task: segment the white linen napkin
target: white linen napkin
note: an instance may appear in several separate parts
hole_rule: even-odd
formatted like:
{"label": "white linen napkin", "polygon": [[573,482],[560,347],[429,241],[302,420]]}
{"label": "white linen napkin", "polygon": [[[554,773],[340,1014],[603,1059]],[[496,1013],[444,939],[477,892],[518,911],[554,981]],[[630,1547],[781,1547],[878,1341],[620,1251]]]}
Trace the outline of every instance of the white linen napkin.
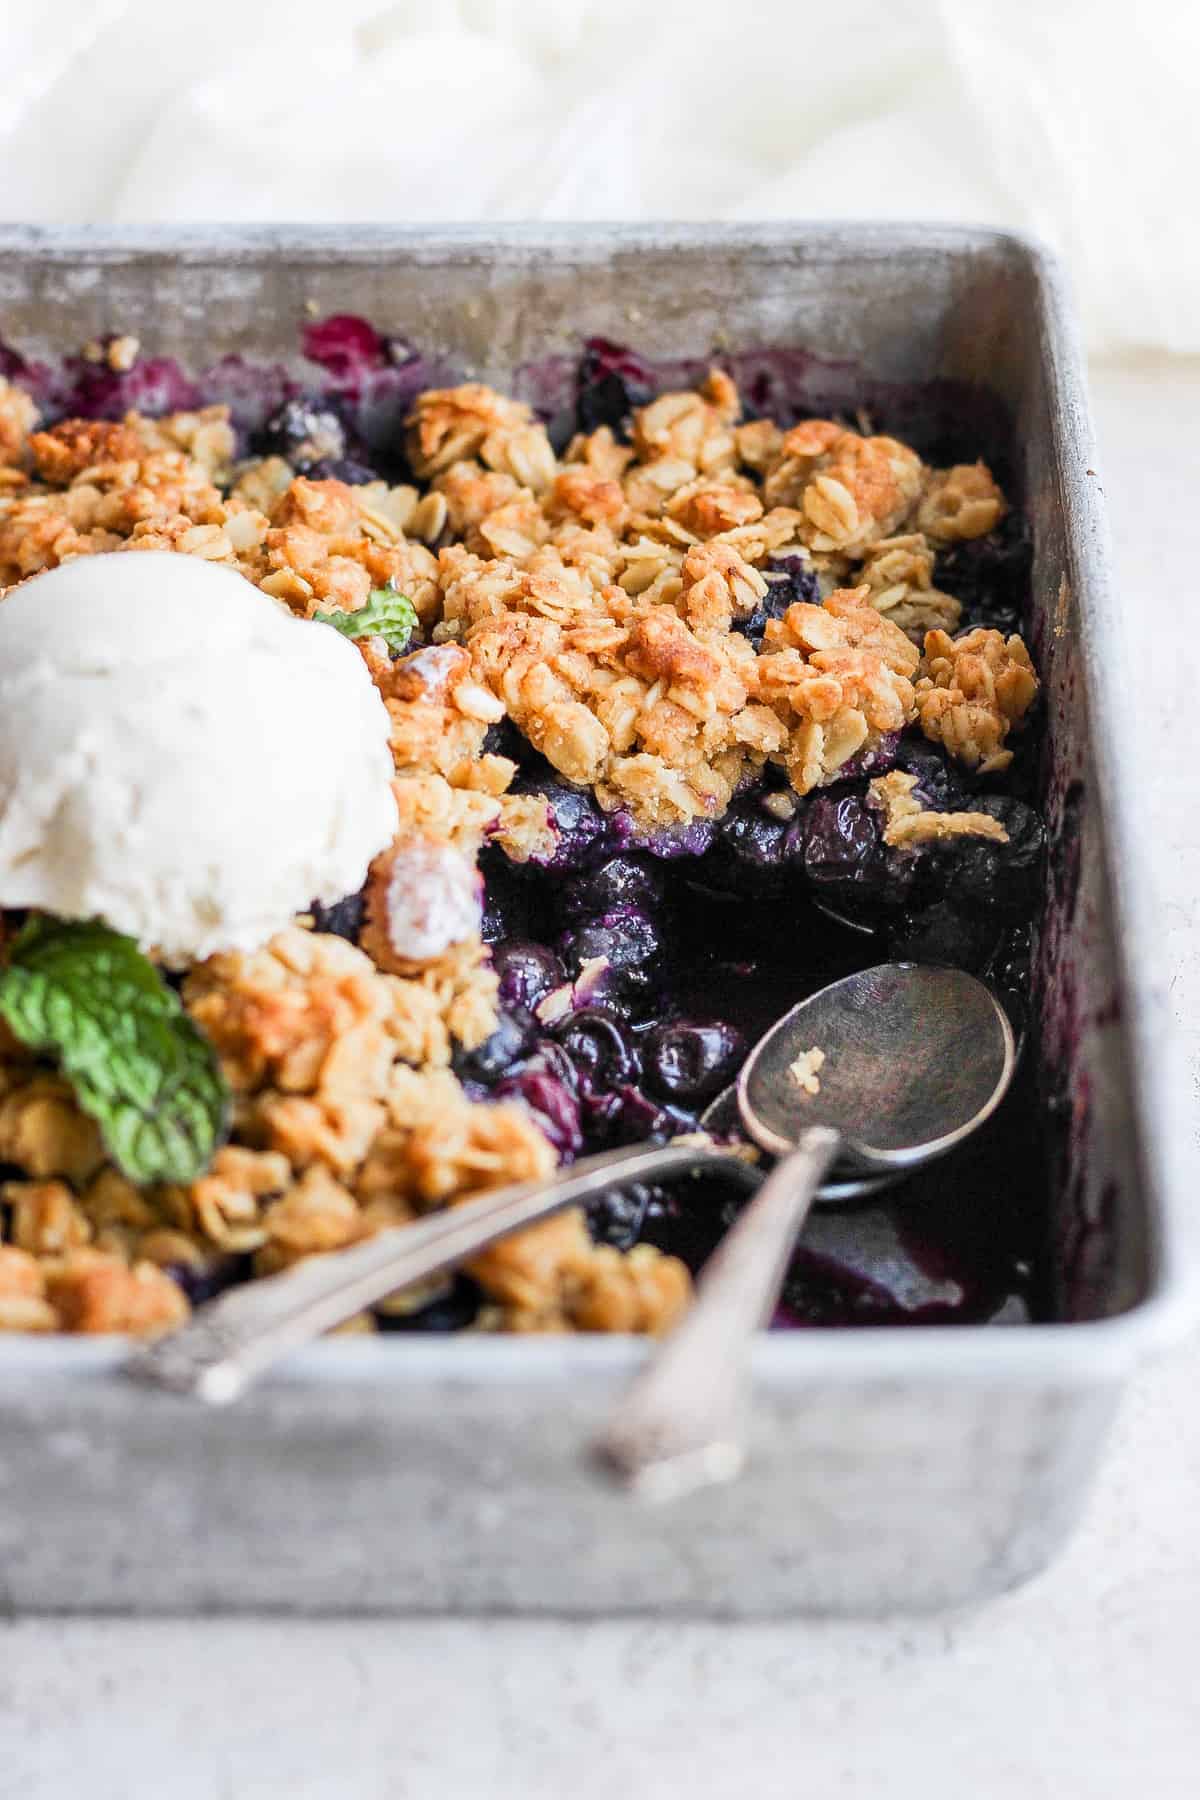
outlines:
{"label": "white linen napkin", "polygon": [[349,220],[873,217],[967,219],[1034,232],[1063,251],[1077,280],[1091,348],[1200,351],[1200,237],[1193,191],[1200,168],[1200,8],[1173,0],[1143,0],[1135,14],[1116,0],[1047,0],[1035,7],[994,0],[748,0],[404,0],[207,0],[203,9],[149,0],[0,0],[0,153],[6,216],[52,220]]}

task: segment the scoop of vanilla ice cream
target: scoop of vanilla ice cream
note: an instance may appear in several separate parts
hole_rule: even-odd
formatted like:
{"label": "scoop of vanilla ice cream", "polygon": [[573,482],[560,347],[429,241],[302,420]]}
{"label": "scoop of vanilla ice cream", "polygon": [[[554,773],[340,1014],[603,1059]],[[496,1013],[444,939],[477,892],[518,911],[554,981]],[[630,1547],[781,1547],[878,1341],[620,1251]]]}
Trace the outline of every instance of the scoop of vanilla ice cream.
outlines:
{"label": "scoop of vanilla ice cream", "polygon": [[117,553],[81,557],[18,585],[0,603],[0,906],[36,908],[66,918],[100,918],[173,962],[259,944],[315,899],[329,904],[362,886],[370,860],[392,839],[397,825],[387,711],[353,643],[328,626],[295,619],[237,572],[181,553]]}

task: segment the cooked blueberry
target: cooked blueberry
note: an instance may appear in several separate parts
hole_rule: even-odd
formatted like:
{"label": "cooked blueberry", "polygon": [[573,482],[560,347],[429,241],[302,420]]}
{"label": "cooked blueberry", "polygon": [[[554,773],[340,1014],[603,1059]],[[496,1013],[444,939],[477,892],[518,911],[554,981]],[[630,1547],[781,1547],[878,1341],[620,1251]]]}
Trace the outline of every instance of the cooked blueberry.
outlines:
{"label": "cooked blueberry", "polygon": [[310,905],[316,931],[337,935],[352,943],[357,944],[365,913],[365,895],[360,891],[327,906],[316,900]]}
{"label": "cooked blueberry", "polygon": [[837,770],[838,783],[850,780],[877,776],[888,772],[897,765],[902,741],[901,733],[884,733],[875,743],[860,750]]}
{"label": "cooked blueberry", "polygon": [[699,1122],[695,1113],[668,1103],[660,1103],[641,1088],[632,1084],[620,1084],[608,1098],[617,1102],[606,1109],[605,1134],[613,1143],[663,1142],[677,1135],[695,1131]]}
{"label": "cooked blueberry", "polygon": [[815,885],[871,885],[878,880],[877,866],[882,840],[882,827],[879,810],[869,805],[863,793],[819,793],[811,802],[804,817],[803,855],[805,872]]}
{"label": "cooked blueberry", "polygon": [[630,415],[634,409],[646,405],[655,396],[656,384],[650,368],[630,349],[598,336],[588,339],[578,368],[576,404],[579,429],[588,433],[606,424],[621,436],[627,433]]}
{"label": "cooked blueberry", "polygon": [[500,1083],[494,1091],[496,1099],[520,1098],[537,1117],[538,1122],[563,1160],[568,1160],[578,1153],[583,1141],[578,1101],[566,1083],[540,1068],[525,1065]]}
{"label": "cooked blueberry", "polygon": [[662,900],[663,879],[658,870],[637,857],[621,855],[612,857],[568,881],[558,894],[558,902],[565,917],[573,919],[589,915],[601,915],[615,908],[637,907],[652,912]]}
{"label": "cooked blueberry", "polygon": [[1032,545],[1027,525],[1016,513],[1009,513],[992,534],[955,543],[938,553],[934,574],[935,586],[959,599],[964,606],[963,629],[981,625],[999,629],[1006,634],[1020,630],[1029,591],[1032,560]]}
{"label": "cooked blueberry", "polygon": [[657,981],[662,950],[661,934],[645,910],[629,907],[621,907],[575,923],[562,934],[557,947],[569,971],[577,976],[587,963],[604,958],[615,991],[633,998],[648,993]]}
{"label": "cooked blueberry", "polygon": [[745,1039],[740,1031],[723,1021],[705,1023],[680,1020],[655,1027],[648,1036],[642,1050],[647,1082],[661,1098],[692,1109],[701,1106],[730,1081],[746,1050]]}
{"label": "cooked blueberry", "polygon": [[562,1044],[548,1037],[542,1037],[537,1040],[535,1047],[520,1065],[520,1073],[534,1073],[549,1076],[562,1084],[573,1094],[577,1092],[579,1081],[578,1070]]}
{"label": "cooked blueberry", "polygon": [[138,357],[129,370],[113,370],[106,361],[94,362],[84,358],[67,358],[65,368],[72,376],[70,392],[66,397],[66,414],[103,419],[119,419],[132,410],[152,417],[192,409],[202,403],[195,386],[172,357]]}
{"label": "cooked blueberry", "polygon": [[746,871],[751,877],[778,876],[792,866],[799,865],[804,855],[803,808],[782,819],[763,803],[770,796],[757,794],[736,801],[719,825],[719,835],[724,859],[733,866]]}
{"label": "cooked blueberry", "polygon": [[363,485],[380,479],[378,471],[366,464],[351,458],[326,458],[316,460],[303,471],[311,480],[335,479],[350,485]]}
{"label": "cooked blueberry", "polygon": [[492,954],[493,965],[499,977],[499,1000],[503,1006],[520,1008],[532,1013],[540,1000],[553,988],[565,982],[566,973],[561,962],[554,952],[544,946],[527,940],[511,939],[495,944]]}
{"label": "cooked blueberry", "polygon": [[535,1033],[535,1024],[530,1014],[521,1007],[501,1009],[497,1029],[481,1044],[471,1051],[459,1050],[454,1059],[454,1068],[459,1077],[490,1085],[503,1077],[531,1046]]}
{"label": "cooked blueberry", "polygon": [[553,855],[539,863],[540,867],[558,873],[582,869],[613,846],[609,822],[588,790],[574,788],[551,777],[536,775],[517,779],[513,792],[542,795],[548,802],[551,822],[557,834],[557,844]]}
{"label": "cooked blueberry", "polygon": [[327,460],[342,459],[346,453],[346,438],[343,424],[336,413],[312,399],[296,398],[287,401],[262,429],[261,446],[263,453],[281,456],[302,472],[308,472],[312,465]]}
{"label": "cooked blueberry", "polygon": [[318,363],[341,385],[352,385],[370,371],[388,366],[390,361],[388,341],[364,318],[353,314],[336,314],[307,325],[302,334],[303,353],[309,359]]}
{"label": "cooked blueberry", "polygon": [[249,1279],[254,1272],[250,1256],[219,1253],[200,1263],[179,1261],[165,1265],[164,1270],[182,1290],[193,1306],[200,1306],[238,1282]]}
{"label": "cooked blueberry", "polygon": [[815,796],[808,809],[805,824],[804,868],[816,898],[856,912],[865,908],[896,907],[904,904],[928,863],[924,851],[896,850],[883,843],[882,815],[863,793],[835,790]]}
{"label": "cooked blueberry", "polygon": [[806,559],[800,556],[786,556],[769,559],[763,571],[768,583],[768,592],[750,616],[736,623],[734,628],[756,645],[762,643],[768,619],[781,619],[790,605],[800,602],[817,603],[820,597],[817,575]]}
{"label": "cooked blueberry", "polygon": [[978,973],[986,971],[997,949],[999,934],[994,923],[975,917],[967,917],[944,900],[920,910],[903,912],[890,929],[887,941],[889,959],[958,967]]}
{"label": "cooked blueberry", "polygon": [[641,1002],[648,998],[648,990],[642,987],[632,988],[626,971],[612,965],[605,959],[599,958],[585,964],[571,985],[572,1004],[578,1009],[594,1010],[617,1021],[629,1021],[639,1009]]}
{"label": "cooked blueberry", "polygon": [[609,815],[609,828],[619,842],[633,849],[643,851],[658,860],[688,859],[701,857],[710,849],[717,836],[717,825],[715,820],[696,817],[651,830],[639,829],[629,815],[621,812]]}
{"label": "cooked blueberry", "polygon": [[820,599],[817,573],[806,557],[793,554],[769,558],[765,570],[773,595],[788,595],[788,603],[815,603]]}
{"label": "cooked blueberry", "polygon": [[630,1249],[638,1240],[651,1201],[663,1191],[644,1183],[631,1183],[624,1186],[607,1190],[587,1203],[587,1218],[592,1237],[596,1242],[610,1245],[623,1251]]}
{"label": "cooked blueberry", "polygon": [[532,747],[509,718],[505,718],[489,726],[484,738],[483,749],[484,754],[502,756],[519,764],[533,755]]}
{"label": "cooked blueberry", "polygon": [[897,746],[894,757],[894,767],[916,778],[915,795],[928,810],[946,811],[970,809],[973,805],[963,778],[941,750],[922,739],[903,738]]}
{"label": "cooked blueberry", "polygon": [[1010,796],[987,795],[974,798],[973,807],[1000,821],[1009,836],[1005,843],[970,836],[948,841],[939,850],[939,871],[943,871],[947,893],[954,899],[985,911],[1016,912],[1031,906],[1037,895],[1044,858],[1045,836],[1040,818],[1029,806]]}
{"label": "cooked blueberry", "polygon": [[415,1311],[403,1313],[380,1311],[375,1314],[379,1329],[388,1333],[419,1332],[446,1333],[464,1329],[472,1324],[478,1315],[483,1300],[482,1289],[466,1275],[458,1274],[446,1291]]}
{"label": "cooked blueberry", "polygon": [[574,1065],[582,1087],[595,1091],[610,1090],[639,1079],[641,1072],[640,1060],[632,1035],[625,1026],[605,1014],[585,1008],[574,1014],[555,1030],[555,1037]]}

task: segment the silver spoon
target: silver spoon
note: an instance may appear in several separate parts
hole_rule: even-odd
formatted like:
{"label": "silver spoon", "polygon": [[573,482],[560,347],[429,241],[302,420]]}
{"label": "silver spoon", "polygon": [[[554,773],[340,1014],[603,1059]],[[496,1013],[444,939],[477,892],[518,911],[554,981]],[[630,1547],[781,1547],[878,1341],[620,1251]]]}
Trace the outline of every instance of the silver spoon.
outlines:
{"label": "silver spoon", "polygon": [[[234,1288],[202,1307],[177,1331],[137,1348],[123,1367],[131,1378],[217,1404],[228,1403],[289,1352],[392,1293],[458,1265],[505,1236],[621,1183],[718,1169],[754,1188],[761,1174],[730,1153],[699,1144],[635,1145],[585,1159],[549,1178],[494,1189],[414,1223],[387,1231],[342,1251],[308,1259],[291,1270]],[[848,1176],[827,1185],[830,1200],[843,1200],[899,1177],[899,1169]],[[723,1101],[721,1095],[704,1116],[706,1124]]]}
{"label": "silver spoon", "polygon": [[348,1249],[307,1259],[283,1273],[233,1288],[202,1307],[178,1330],[137,1348],[122,1367],[131,1379],[215,1404],[229,1403],[285,1355],[395,1291],[457,1266],[503,1237],[620,1184],[716,1169],[757,1188],[761,1173],[730,1153],[695,1143],[633,1145],[592,1156],[551,1177],[492,1189],[413,1223],[386,1230]]}
{"label": "silver spoon", "polygon": [[[825,1173],[837,1155],[864,1172],[896,1177],[952,1149],[992,1114],[1010,1083],[1016,1059],[1013,1031],[1004,1009],[985,983],[960,970],[890,963],[851,975],[799,1003],[760,1040],[744,1066],[736,1088],[741,1119],[753,1140],[782,1159],[706,1263],[692,1308],[640,1373],[595,1448],[607,1468],[650,1499],[667,1499],[737,1474],[744,1462],[743,1421],[749,1346],[774,1309],[795,1241]],[[798,1060],[815,1047],[824,1053],[815,1094],[800,1085]]]}

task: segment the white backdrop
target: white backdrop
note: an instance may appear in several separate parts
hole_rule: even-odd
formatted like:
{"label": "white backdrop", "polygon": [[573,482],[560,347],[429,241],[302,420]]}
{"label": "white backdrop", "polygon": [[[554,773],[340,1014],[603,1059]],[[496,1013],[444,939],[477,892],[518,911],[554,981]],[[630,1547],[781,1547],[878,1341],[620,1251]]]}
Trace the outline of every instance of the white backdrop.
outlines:
{"label": "white backdrop", "polygon": [[1066,254],[1080,289],[1091,348],[1200,350],[1200,239],[1194,189],[1200,166],[1200,8],[1188,0],[890,0],[349,0],[0,0],[0,213],[12,220],[390,220],[559,218],[920,216],[1006,224],[1044,236]]}

